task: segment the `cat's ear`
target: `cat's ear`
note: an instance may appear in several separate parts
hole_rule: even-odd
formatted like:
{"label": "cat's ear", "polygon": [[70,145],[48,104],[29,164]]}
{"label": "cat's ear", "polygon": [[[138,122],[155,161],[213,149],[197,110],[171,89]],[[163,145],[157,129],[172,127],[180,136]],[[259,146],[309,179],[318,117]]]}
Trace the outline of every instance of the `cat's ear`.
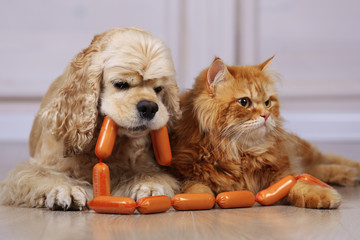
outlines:
{"label": "cat's ear", "polygon": [[220,58],[216,57],[211,65],[208,70],[207,75],[207,80],[208,88],[210,89],[214,89],[215,85],[220,82],[224,80],[225,80],[226,76],[227,69],[225,64]]}
{"label": "cat's ear", "polygon": [[271,57],[264,62],[256,66],[261,70],[262,71],[267,68],[267,67],[271,61],[272,61],[275,56],[273,56]]}

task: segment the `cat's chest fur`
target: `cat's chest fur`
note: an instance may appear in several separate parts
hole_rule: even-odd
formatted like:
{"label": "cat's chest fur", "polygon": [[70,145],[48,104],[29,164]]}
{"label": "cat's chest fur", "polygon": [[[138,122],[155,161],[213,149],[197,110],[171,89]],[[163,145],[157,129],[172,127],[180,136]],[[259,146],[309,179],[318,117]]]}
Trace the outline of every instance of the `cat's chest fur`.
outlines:
{"label": "cat's chest fur", "polygon": [[194,161],[184,172],[186,172],[194,178],[210,186],[215,193],[238,190],[249,190],[255,193],[264,188],[275,178],[279,169],[287,165],[287,158],[280,155],[276,148],[258,149],[254,149],[242,150],[235,146],[229,146],[228,144],[223,147],[212,147],[202,148],[198,152],[199,156],[192,159],[198,159],[198,161]]}

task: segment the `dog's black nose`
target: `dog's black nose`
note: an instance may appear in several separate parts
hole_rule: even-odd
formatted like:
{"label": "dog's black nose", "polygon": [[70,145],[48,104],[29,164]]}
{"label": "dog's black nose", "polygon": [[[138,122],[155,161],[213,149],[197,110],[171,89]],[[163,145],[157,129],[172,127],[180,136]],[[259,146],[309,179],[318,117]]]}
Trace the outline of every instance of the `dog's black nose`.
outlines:
{"label": "dog's black nose", "polygon": [[154,102],[145,100],[141,100],[137,105],[137,108],[139,113],[141,117],[147,120],[151,120],[155,115],[158,110],[158,105]]}

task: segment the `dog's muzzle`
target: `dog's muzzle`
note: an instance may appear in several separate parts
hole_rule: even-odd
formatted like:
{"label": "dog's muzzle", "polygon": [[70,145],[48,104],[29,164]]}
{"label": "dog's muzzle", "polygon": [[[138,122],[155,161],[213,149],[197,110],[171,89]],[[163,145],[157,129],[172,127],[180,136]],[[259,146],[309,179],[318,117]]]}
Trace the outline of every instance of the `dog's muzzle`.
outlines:
{"label": "dog's muzzle", "polygon": [[141,118],[149,121],[153,118],[159,109],[158,105],[154,102],[145,100],[141,100],[137,105],[137,109]]}

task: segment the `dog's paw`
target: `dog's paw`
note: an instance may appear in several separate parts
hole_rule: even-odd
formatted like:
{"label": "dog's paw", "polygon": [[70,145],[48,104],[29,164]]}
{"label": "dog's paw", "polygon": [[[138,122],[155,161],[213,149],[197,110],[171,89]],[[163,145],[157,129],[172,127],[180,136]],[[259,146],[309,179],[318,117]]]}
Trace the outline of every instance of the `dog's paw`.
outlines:
{"label": "dog's paw", "polygon": [[136,200],[136,201],[144,197],[153,196],[164,195],[171,196],[173,195],[173,191],[171,188],[167,188],[163,185],[158,183],[150,182],[147,182],[143,183],[139,183],[134,186],[130,192],[130,197]]}
{"label": "dog's paw", "polygon": [[339,207],[341,203],[341,197],[339,193],[335,189],[331,189],[326,187],[322,187],[317,185],[310,184],[298,182],[291,190],[288,196],[288,199],[291,204],[298,207],[315,208],[319,209],[321,208],[330,209],[334,209]]}
{"label": "dog's paw", "polygon": [[66,185],[62,185],[60,186],[54,187],[47,195],[46,197],[45,204],[46,207],[53,210],[81,210],[86,209],[87,196],[85,190],[80,187],[76,186],[72,187]]}

